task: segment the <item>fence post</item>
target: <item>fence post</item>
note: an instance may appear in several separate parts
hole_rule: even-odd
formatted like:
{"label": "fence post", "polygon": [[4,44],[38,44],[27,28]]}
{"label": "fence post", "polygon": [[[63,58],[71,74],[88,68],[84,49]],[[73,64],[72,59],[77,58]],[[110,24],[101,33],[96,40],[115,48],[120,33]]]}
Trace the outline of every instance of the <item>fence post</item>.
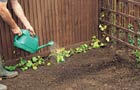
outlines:
{"label": "fence post", "polygon": [[101,12],[102,1],[101,0],[97,0],[98,4],[98,22],[97,35],[100,40],[102,37],[102,33],[99,29],[100,20],[99,20]]}

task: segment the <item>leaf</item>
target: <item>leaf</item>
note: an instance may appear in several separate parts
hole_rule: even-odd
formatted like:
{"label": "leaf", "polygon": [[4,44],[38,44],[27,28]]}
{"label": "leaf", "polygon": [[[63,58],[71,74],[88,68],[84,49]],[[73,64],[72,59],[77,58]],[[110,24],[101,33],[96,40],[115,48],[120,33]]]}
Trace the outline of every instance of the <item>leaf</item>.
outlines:
{"label": "leaf", "polygon": [[26,64],[27,67],[31,67],[33,65],[32,61],[28,61]]}
{"label": "leaf", "polygon": [[101,48],[102,47],[106,45],[103,43],[100,44]]}
{"label": "leaf", "polygon": [[106,37],[106,41],[109,42],[110,42],[110,38],[108,37]]}
{"label": "leaf", "polygon": [[70,55],[72,55],[76,52],[75,51],[74,49],[70,49]]}
{"label": "leaf", "polygon": [[[37,62],[38,58],[37,57],[33,57],[32,60],[33,62]],[[39,56],[39,58],[40,58],[40,57]]]}
{"label": "leaf", "polygon": [[45,64],[44,60],[42,63],[43,64]]}
{"label": "leaf", "polygon": [[131,24],[128,24],[128,29],[133,30],[134,28],[135,27]]}
{"label": "leaf", "polygon": [[100,23],[99,28],[102,28],[102,25]]}
{"label": "leaf", "polygon": [[41,59],[40,61],[39,59],[38,64],[41,65],[42,63]]}
{"label": "leaf", "polygon": [[102,18],[106,16],[104,15],[103,13],[101,16]]}
{"label": "leaf", "polygon": [[107,25],[101,25],[100,23],[99,27],[101,31],[103,31],[107,29]]}
{"label": "leaf", "polygon": [[49,62],[48,61],[47,66],[51,66],[51,63]]}
{"label": "leaf", "polygon": [[15,67],[20,67],[25,66],[20,63],[19,63],[15,65],[17,66]]}
{"label": "leaf", "polygon": [[20,68],[22,69],[20,70],[25,71],[29,68],[25,66],[25,67]]}
{"label": "leaf", "polygon": [[82,52],[82,49],[79,47],[78,47],[74,50],[76,50],[76,53],[78,53]]}
{"label": "leaf", "polygon": [[26,64],[27,61],[23,59],[20,59],[20,64],[22,65]]}
{"label": "leaf", "polygon": [[101,12],[101,18],[105,17],[105,13],[103,12]]}
{"label": "leaf", "polygon": [[140,45],[140,38],[138,38],[138,45]]}
{"label": "leaf", "polygon": [[57,62],[58,63],[60,63],[61,62],[60,57],[61,56],[56,56]]}
{"label": "leaf", "polygon": [[16,66],[5,66],[4,68],[9,71],[14,71],[16,68]]}
{"label": "leaf", "polygon": [[57,55],[57,63],[64,62],[65,61],[63,56],[59,55]]}
{"label": "leaf", "polygon": [[100,48],[100,46],[98,42],[96,42],[93,44],[93,48]]}
{"label": "leaf", "polygon": [[140,58],[136,58],[136,63],[140,63]]}
{"label": "leaf", "polygon": [[139,58],[140,56],[140,51],[136,50],[134,53],[137,58]]}
{"label": "leaf", "polygon": [[33,70],[37,70],[37,66],[33,66],[32,68]]}
{"label": "leaf", "polygon": [[41,56],[37,56],[37,58],[41,58]]}

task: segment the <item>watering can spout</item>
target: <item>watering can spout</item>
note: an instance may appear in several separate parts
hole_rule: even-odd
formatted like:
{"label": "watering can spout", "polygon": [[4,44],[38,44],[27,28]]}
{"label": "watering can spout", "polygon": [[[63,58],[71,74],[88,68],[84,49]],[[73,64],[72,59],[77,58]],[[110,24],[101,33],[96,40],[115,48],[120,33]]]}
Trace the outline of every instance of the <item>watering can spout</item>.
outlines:
{"label": "watering can spout", "polygon": [[54,45],[54,42],[53,41],[50,41],[46,44],[42,45],[38,47],[38,50],[45,47]]}

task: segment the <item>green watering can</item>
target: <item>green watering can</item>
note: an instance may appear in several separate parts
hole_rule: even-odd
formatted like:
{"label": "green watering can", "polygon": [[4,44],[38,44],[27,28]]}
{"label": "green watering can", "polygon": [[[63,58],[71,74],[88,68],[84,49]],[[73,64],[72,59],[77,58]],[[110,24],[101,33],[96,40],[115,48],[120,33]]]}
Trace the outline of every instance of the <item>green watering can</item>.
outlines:
{"label": "green watering can", "polygon": [[15,35],[14,40],[14,46],[21,49],[31,53],[35,53],[36,52],[42,48],[47,47],[45,46],[50,46],[54,45],[54,42],[52,41],[50,41],[46,44],[39,46],[39,43],[38,36],[34,35],[36,36],[31,36],[29,31],[27,30],[22,29],[21,32],[22,30],[22,35],[21,36]]}

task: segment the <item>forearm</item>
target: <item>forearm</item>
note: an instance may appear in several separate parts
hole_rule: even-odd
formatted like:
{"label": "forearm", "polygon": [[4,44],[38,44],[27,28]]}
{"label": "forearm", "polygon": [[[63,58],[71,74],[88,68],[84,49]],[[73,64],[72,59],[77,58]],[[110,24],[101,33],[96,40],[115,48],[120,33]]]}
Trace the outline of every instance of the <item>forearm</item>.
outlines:
{"label": "forearm", "polygon": [[27,19],[20,4],[19,4],[18,0],[10,0],[11,2],[12,7],[14,11],[17,16],[21,21],[24,25],[27,30],[29,30],[31,35],[35,35],[34,29],[33,28]]}
{"label": "forearm", "polygon": [[14,1],[11,0],[12,6],[13,9],[18,18],[19,18],[24,25],[25,27],[30,26],[30,24],[26,17],[25,16],[25,15],[21,6],[18,2],[17,0],[12,0]]}
{"label": "forearm", "polygon": [[13,19],[10,13],[6,7],[5,5],[5,7],[1,7],[0,10],[0,15],[5,22],[9,24],[11,28],[15,28],[18,27],[14,20]]}

